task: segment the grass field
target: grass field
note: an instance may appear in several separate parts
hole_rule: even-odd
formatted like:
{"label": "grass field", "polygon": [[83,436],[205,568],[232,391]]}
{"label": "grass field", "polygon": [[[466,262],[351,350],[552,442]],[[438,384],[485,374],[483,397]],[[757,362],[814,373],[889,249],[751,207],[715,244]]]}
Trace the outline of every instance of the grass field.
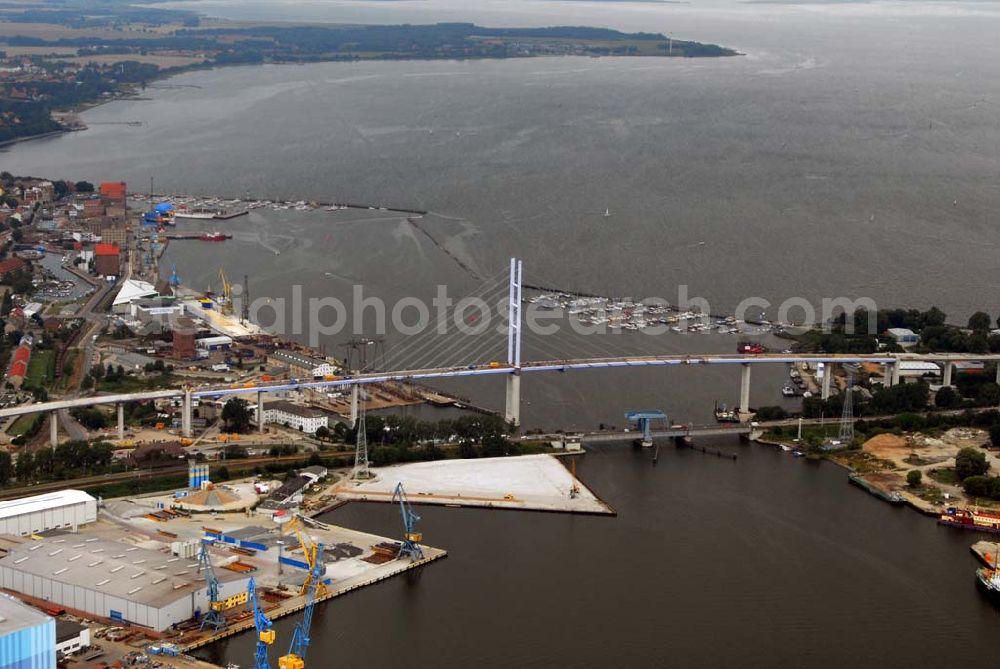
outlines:
{"label": "grass field", "polygon": [[54,377],[55,350],[34,350],[29,362],[26,381],[33,386],[44,386],[50,384]]}
{"label": "grass field", "polygon": [[34,419],[33,415],[28,414],[28,415],[19,416],[7,430],[7,434],[12,437],[20,436],[27,432],[31,426]]}

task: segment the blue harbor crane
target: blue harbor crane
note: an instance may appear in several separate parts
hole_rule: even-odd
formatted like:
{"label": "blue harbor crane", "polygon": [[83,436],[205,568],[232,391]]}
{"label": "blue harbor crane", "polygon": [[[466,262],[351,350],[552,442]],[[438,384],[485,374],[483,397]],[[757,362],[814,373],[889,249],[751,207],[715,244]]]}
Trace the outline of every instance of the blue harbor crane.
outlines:
{"label": "blue harbor crane", "polygon": [[416,523],[421,519],[411,508],[403,488],[402,482],[398,482],[393,494],[391,502],[399,502],[404,528],[404,539],[399,555],[407,555],[413,560],[421,560],[424,556],[419,543],[423,540],[422,533],[416,530]]}
{"label": "blue harbor crane", "polygon": [[657,410],[642,410],[640,411],[630,411],[625,413],[625,418],[630,421],[636,422],[642,434],[639,444],[644,448],[649,448],[653,446],[653,440],[651,430],[651,421],[656,420],[666,420],[667,416],[664,412]]}
{"label": "blue harbor crane", "polygon": [[213,568],[208,550],[208,541],[202,541],[199,557],[199,572],[204,575],[207,587],[207,594],[209,602],[207,611],[202,618],[200,629],[204,629],[207,624],[217,630],[225,626],[226,622],[221,612],[223,605],[219,598],[219,583]]}
{"label": "blue harbor crane", "polygon": [[181,279],[177,273],[176,264],[171,264],[171,274],[169,278],[168,282],[171,287],[177,287],[181,285]]}
{"label": "blue harbor crane", "polygon": [[310,570],[307,582],[306,603],[302,618],[295,626],[291,643],[287,654],[279,658],[279,669],[305,669],[305,657],[310,641],[310,631],[317,591],[321,587],[325,593],[325,564],[323,558],[324,545],[316,542],[313,546],[313,552],[311,556],[307,553],[306,557],[310,560]]}
{"label": "blue harbor crane", "polygon": [[272,622],[265,614],[261,608],[257,596],[254,577],[251,577],[248,584],[249,603],[252,609],[257,637],[254,669],[270,669],[268,654],[269,646],[274,643],[276,633],[272,628]]}

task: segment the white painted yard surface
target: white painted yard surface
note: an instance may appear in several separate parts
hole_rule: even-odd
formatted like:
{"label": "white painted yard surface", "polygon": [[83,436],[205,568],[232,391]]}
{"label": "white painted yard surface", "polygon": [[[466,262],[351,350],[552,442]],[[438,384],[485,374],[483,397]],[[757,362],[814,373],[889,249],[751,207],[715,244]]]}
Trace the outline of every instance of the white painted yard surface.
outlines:
{"label": "white painted yard surface", "polygon": [[556,458],[545,454],[513,457],[439,461],[407,464],[375,469],[376,479],[359,484],[343,481],[335,490],[344,499],[388,501],[397,483],[402,482],[408,498],[414,503],[454,504],[471,506],[595,513],[613,512],[581,483],[577,482],[579,493],[572,499],[569,493],[573,485],[573,475]]}

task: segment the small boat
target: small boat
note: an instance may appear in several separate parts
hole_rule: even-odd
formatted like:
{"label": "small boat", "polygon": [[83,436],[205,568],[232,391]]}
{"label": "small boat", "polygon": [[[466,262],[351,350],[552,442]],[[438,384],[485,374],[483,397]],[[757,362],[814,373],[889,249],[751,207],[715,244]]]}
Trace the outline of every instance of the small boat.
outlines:
{"label": "small boat", "polygon": [[604,218],[606,218],[610,217],[610,209],[608,208],[606,208],[606,210],[603,215]]}
{"label": "small boat", "polygon": [[738,411],[728,409],[726,405],[716,402],[714,409],[715,421],[722,423],[739,423],[740,419]]}
{"label": "small boat", "polygon": [[1000,573],[995,569],[985,567],[981,567],[976,570],[977,585],[982,592],[995,604],[1000,604]]}

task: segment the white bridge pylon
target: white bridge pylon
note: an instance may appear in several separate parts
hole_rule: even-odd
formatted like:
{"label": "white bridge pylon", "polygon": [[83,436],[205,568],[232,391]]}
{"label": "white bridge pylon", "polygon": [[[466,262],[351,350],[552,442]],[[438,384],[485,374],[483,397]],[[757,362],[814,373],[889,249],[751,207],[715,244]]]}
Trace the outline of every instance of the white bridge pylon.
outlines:
{"label": "white bridge pylon", "polygon": [[522,261],[512,257],[510,261],[508,318],[508,348],[507,361],[510,371],[506,381],[505,408],[505,419],[516,427],[520,425],[521,346],[522,342]]}

